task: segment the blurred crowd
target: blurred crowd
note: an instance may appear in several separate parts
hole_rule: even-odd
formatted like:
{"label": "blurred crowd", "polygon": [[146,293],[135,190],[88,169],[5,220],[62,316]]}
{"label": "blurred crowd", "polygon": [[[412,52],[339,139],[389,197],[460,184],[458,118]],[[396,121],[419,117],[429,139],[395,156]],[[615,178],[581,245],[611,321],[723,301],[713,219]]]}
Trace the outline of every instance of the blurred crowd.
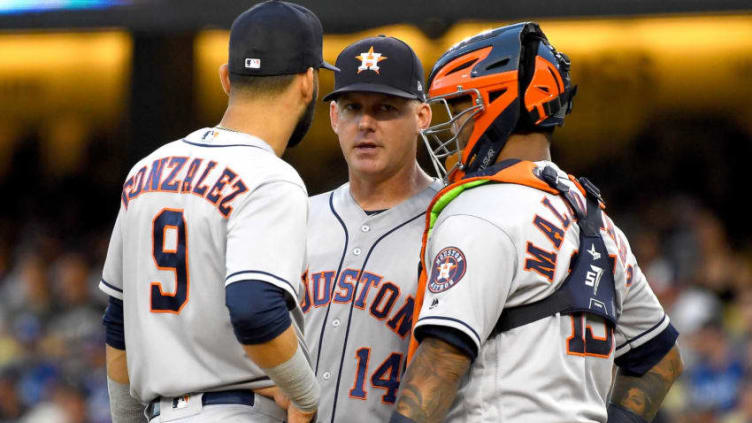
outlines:
{"label": "blurred crowd", "polygon": [[67,250],[67,246],[52,239],[42,236],[26,245],[11,246],[4,243],[0,252],[3,262],[0,272],[0,421],[79,423],[84,422],[106,422],[110,421],[106,381],[103,332],[101,322],[104,305],[104,296],[95,292],[101,263],[96,263],[91,256],[80,252]]}
{"label": "blurred crowd", "polygon": [[113,222],[117,212],[119,187],[127,165],[117,149],[110,148],[108,139],[92,139],[82,151],[76,166],[66,171],[60,171],[48,166],[43,143],[37,136],[30,136],[17,141],[14,153],[0,175],[0,191],[5,197],[0,213],[0,422],[51,423],[110,422],[106,379],[103,328],[101,322],[107,299],[97,288]]}
{"label": "blurred crowd", "polygon": [[[40,166],[33,139],[25,140],[0,181],[5,206],[0,212],[0,422],[72,423],[109,421],[104,350],[104,332],[101,321],[107,299],[97,288],[110,231],[117,209],[119,181],[90,174],[98,169],[119,180],[127,171],[121,156],[118,166],[107,165],[106,156],[112,157],[112,149],[90,149],[80,163],[83,174],[52,175]],[[685,365],[684,374],[672,389],[656,422],[752,423],[752,271],[748,245],[736,245],[719,212],[709,209],[698,196],[676,195],[655,199],[636,210],[611,210],[613,219],[625,230],[644,273],[681,334],[680,343]]]}
{"label": "blurred crowd", "polygon": [[717,214],[701,205],[698,199],[684,196],[669,196],[655,202],[644,212],[634,211],[623,226],[643,271],[680,334],[679,342],[685,366],[683,374],[670,391],[655,422],[720,423],[752,423],[752,282],[752,266],[746,252],[731,243],[727,229]]}

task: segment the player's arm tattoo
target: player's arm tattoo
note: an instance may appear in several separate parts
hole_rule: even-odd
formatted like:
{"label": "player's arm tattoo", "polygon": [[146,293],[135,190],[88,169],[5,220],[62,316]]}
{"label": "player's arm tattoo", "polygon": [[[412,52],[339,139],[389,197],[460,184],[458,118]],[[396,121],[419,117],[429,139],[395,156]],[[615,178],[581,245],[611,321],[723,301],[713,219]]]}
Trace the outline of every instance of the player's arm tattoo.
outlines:
{"label": "player's arm tattoo", "polygon": [[617,374],[611,395],[610,402],[628,410],[648,421],[652,421],[657,413],[664,398],[673,383],[683,371],[683,363],[677,346],[675,345],[661,360],[646,373],[640,377],[624,375],[620,369]]}
{"label": "player's arm tattoo", "polygon": [[436,338],[427,337],[421,342],[412,361],[407,370],[400,387],[400,395],[397,402],[396,408],[399,413],[412,419],[416,422],[439,422],[443,420],[455,397],[461,378],[467,373],[471,361],[469,357],[454,347]]}

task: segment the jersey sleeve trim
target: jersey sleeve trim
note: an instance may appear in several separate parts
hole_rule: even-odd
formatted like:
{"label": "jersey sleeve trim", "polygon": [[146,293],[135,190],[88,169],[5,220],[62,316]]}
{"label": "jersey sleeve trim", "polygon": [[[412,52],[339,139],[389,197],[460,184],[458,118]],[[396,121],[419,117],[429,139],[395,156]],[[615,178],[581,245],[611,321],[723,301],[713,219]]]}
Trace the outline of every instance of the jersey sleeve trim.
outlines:
{"label": "jersey sleeve trim", "polygon": [[615,364],[628,376],[642,376],[659,362],[674,346],[678,337],[678,332],[670,323],[663,331],[638,347],[631,349],[615,359]]}
{"label": "jersey sleeve trim", "polygon": [[100,279],[99,289],[105,293],[120,300],[124,299],[123,298],[123,290],[115,286],[110,284],[103,279]]}
{"label": "jersey sleeve trim", "polygon": [[427,316],[419,319],[416,325],[416,330],[418,326],[427,325],[450,327],[461,331],[470,337],[476,344],[476,350],[479,350],[482,342],[478,333],[468,324],[458,319],[440,316]]}
{"label": "jersey sleeve trim", "polygon": [[428,337],[436,338],[458,349],[464,353],[473,361],[477,358],[478,351],[473,340],[462,331],[454,328],[445,326],[424,325],[416,328],[415,335],[416,339],[421,342]]}
{"label": "jersey sleeve trim", "polygon": [[629,351],[630,350],[648,342],[655,336],[667,328],[670,324],[668,316],[664,314],[663,318],[655,325],[649,329],[619,345],[616,347],[615,356],[617,357]]}
{"label": "jersey sleeve trim", "polygon": [[297,291],[291,283],[284,279],[268,272],[256,270],[244,270],[242,271],[234,272],[234,273],[226,277],[226,285],[243,280],[247,280],[247,277],[242,277],[242,275],[253,275],[262,276],[253,279],[258,279],[264,281],[269,282],[276,285],[279,281],[287,285],[293,294],[297,295]]}

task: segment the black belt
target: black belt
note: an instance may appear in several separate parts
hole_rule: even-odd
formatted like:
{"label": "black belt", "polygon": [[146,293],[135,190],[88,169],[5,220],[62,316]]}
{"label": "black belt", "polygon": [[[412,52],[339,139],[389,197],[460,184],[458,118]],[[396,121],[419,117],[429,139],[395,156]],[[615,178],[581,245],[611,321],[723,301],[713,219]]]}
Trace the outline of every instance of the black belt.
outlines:
{"label": "black belt", "polygon": [[[227,390],[229,391],[207,392],[202,395],[202,405],[239,404],[253,406],[255,401],[255,395],[253,391],[249,390]],[[161,414],[160,407],[160,400],[158,397],[156,400],[152,401],[146,409],[146,413],[149,420],[156,418]],[[181,397],[173,398],[173,406],[175,406]]]}

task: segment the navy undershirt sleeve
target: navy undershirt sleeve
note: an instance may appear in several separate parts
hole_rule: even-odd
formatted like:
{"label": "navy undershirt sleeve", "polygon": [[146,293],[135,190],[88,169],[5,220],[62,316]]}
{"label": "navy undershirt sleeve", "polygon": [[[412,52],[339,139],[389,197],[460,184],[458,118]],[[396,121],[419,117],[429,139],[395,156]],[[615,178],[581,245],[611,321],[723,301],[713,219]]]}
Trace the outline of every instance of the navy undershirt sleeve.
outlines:
{"label": "navy undershirt sleeve", "polygon": [[108,306],[103,317],[103,325],[105,326],[106,338],[106,344],[114,348],[121,350],[125,350],[124,326],[123,313],[123,301],[110,296]]}
{"label": "navy undershirt sleeve", "polygon": [[234,332],[238,340],[245,345],[252,345],[267,342],[277,337],[291,325],[291,320],[286,303],[286,292],[282,289],[264,281],[254,280],[245,280],[232,283],[226,287],[226,305],[229,311]]}
{"label": "navy undershirt sleeve", "polygon": [[430,325],[417,327],[414,335],[420,343],[425,337],[433,337],[441,340],[453,346],[461,351],[473,361],[476,359],[478,351],[475,344],[468,335],[461,331],[454,328],[442,326]]}
{"label": "navy undershirt sleeve", "polygon": [[670,324],[661,333],[642,345],[629,351],[623,355],[615,359],[615,364],[620,367],[623,373],[628,376],[641,376],[658,363],[671,349],[675,345],[678,334],[677,330]]}

